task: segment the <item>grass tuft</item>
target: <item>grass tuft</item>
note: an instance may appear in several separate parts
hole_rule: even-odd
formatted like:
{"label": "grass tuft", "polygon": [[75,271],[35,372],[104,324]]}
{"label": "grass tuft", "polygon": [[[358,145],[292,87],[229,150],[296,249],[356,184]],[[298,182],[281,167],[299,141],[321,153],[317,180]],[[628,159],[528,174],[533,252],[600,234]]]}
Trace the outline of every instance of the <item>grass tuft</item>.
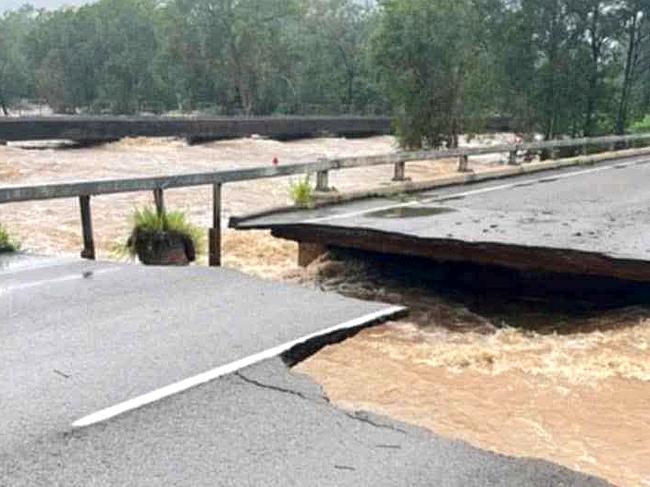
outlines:
{"label": "grass tuft", "polygon": [[294,204],[302,208],[312,208],[314,205],[314,189],[311,183],[309,175],[306,175],[304,179],[290,182],[290,196]]}
{"label": "grass tuft", "polygon": [[7,252],[17,252],[20,248],[20,243],[11,237],[6,229],[0,224],[0,253]]}
{"label": "grass tuft", "polygon": [[185,213],[181,211],[172,211],[159,214],[154,208],[148,207],[139,209],[135,209],[130,217],[132,231],[131,236],[126,243],[117,243],[112,249],[114,254],[119,257],[135,257],[137,253],[137,237],[138,233],[152,233],[171,232],[188,236],[192,241],[197,254],[204,253],[202,233],[202,229],[189,222]]}

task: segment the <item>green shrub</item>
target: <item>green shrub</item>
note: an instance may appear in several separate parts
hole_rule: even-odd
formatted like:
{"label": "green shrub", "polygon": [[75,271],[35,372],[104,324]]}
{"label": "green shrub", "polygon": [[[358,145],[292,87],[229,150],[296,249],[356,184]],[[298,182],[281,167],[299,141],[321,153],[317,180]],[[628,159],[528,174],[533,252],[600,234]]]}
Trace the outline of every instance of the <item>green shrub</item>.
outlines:
{"label": "green shrub", "polygon": [[14,239],[10,237],[8,231],[0,224],[0,253],[5,252],[14,252],[20,249],[20,243]]}
{"label": "green shrub", "polygon": [[313,195],[314,189],[311,184],[309,175],[306,175],[304,179],[290,182],[290,196],[295,205],[304,208],[310,208],[314,206],[314,199]]}
{"label": "green shrub", "polygon": [[638,121],[631,125],[630,131],[634,133],[650,133],[650,113],[642,119]]}
{"label": "green shrub", "polygon": [[132,258],[136,256],[137,252],[137,237],[138,233],[151,233],[170,232],[185,235],[191,239],[197,254],[204,253],[203,245],[202,230],[188,221],[185,213],[181,211],[176,211],[164,212],[160,215],[154,208],[148,207],[140,209],[135,209],[130,218],[132,231],[130,237],[125,244],[120,243],[114,246],[113,253],[119,256],[128,256]]}

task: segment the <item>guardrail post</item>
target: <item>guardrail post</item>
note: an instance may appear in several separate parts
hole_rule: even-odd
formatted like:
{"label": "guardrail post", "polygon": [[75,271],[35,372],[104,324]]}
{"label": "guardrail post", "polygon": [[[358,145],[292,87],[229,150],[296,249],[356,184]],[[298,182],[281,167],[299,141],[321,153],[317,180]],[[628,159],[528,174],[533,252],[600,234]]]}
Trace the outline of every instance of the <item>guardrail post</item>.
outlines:
{"label": "guardrail post", "polygon": [[157,213],[159,216],[164,214],[165,212],[164,196],[163,189],[161,188],[156,188],[153,192],[156,209]]}
{"label": "guardrail post", "polygon": [[329,185],[329,179],[327,169],[322,171],[317,171],[316,178],[316,191],[322,192],[326,192],[330,190]]}
{"label": "guardrail post", "polygon": [[212,228],[209,229],[209,266],[214,267],[221,267],[221,186],[220,182],[215,184],[213,184],[213,217]]}
{"label": "guardrail post", "polygon": [[393,181],[399,182],[400,181],[404,181],[408,178],[405,177],[405,165],[406,165],[405,161],[399,161],[394,164],[394,174]]}
{"label": "guardrail post", "polygon": [[609,144],[609,151],[611,152],[615,152],[617,150],[617,146],[616,143],[613,142]]}
{"label": "guardrail post", "polygon": [[551,148],[550,151],[550,157],[553,161],[554,160],[558,159],[559,155],[559,150],[556,148]]}
{"label": "guardrail post", "polygon": [[82,231],[84,248],[81,253],[82,258],[91,260],[95,260],[96,256],[93,236],[90,200],[90,195],[80,195],[79,199],[81,214]]}
{"label": "guardrail post", "polygon": [[508,161],[508,165],[517,165],[517,150],[514,150],[509,152]]}
{"label": "guardrail post", "polygon": [[459,158],[458,172],[468,172],[469,170],[469,159],[467,155],[461,155]]}

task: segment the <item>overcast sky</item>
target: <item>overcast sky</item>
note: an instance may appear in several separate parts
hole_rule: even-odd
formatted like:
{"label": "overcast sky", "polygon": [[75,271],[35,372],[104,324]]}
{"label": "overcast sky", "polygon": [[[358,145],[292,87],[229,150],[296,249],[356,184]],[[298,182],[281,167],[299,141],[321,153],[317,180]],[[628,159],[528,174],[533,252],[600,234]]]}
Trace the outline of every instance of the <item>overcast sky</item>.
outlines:
{"label": "overcast sky", "polygon": [[15,9],[26,3],[29,3],[37,8],[56,8],[67,5],[72,6],[78,5],[86,3],[91,3],[92,0],[32,0],[28,1],[24,0],[0,0],[0,13],[9,10]]}

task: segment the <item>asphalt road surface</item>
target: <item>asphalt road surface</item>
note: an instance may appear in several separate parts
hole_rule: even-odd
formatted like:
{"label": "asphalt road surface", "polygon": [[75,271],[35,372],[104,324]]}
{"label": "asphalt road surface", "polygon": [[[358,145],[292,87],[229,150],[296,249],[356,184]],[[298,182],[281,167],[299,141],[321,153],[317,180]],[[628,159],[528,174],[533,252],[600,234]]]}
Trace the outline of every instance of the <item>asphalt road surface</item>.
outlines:
{"label": "asphalt road surface", "polygon": [[[650,191],[647,183],[650,179],[650,157],[643,156],[504,179],[411,194],[406,201],[384,198],[373,198],[306,211],[295,211],[236,221],[235,228],[273,228],[301,227],[304,233],[320,228],[333,240],[337,231],[348,234],[356,230],[376,233],[379,248],[384,236],[408,237],[418,241],[433,241],[484,246],[495,245],[503,249],[519,248],[570,251],[576,255],[597,256],[630,263],[621,275],[635,265],[650,263]],[[470,253],[465,246],[466,258],[480,257],[481,252]],[[361,234],[360,240],[368,241],[372,234]]]}
{"label": "asphalt road surface", "polygon": [[[477,450],[462,443],[441,439],[420,429],[362,413],[341,411],[331,406],[315,384],[290,372],[280,359],[259,354],[339,327],[361,326],[370,320],[401,312],[384,304],[363,302],[283,284],[260,281],[232,271],[202,268],[166,269],[115,264],[69,261],[2,259],[0,267],[0,486],[41,485],[81,486],[94,485],[355,485],[541,485],[605,485],[600,481],[543,461],[509,458]],[[105,408],[234,363],[242,365],[212,378],[88,426],[72,426],[79,418]],[[242,358],[258,355],[259,361],[242,362]]]}

